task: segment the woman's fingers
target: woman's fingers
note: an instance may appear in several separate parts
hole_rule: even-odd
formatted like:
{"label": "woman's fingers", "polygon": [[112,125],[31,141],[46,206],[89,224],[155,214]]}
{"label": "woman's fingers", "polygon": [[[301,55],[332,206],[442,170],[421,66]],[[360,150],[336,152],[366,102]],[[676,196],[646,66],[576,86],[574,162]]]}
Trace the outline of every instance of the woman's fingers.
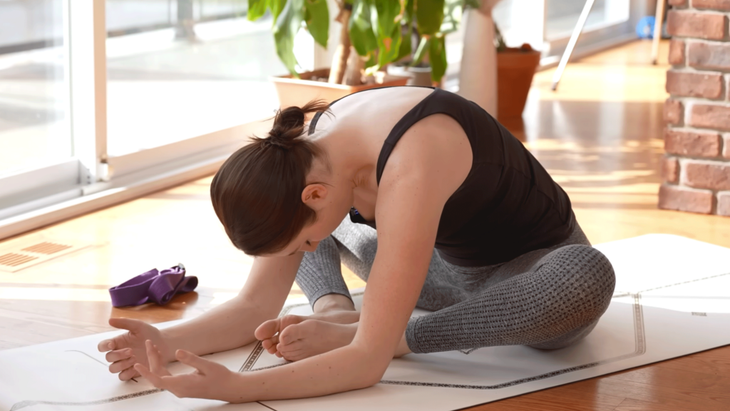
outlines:
{"label": "woman's fingers", "polygon": [[153,344],[151,340],[146,340],[146,349],[148,360],[150,365],[149,370],[154,373],[160,375],[169,375],[164,365],[157,347]]}
{"label": "woman's fingers", "polygon": [[115,362],[109,366],[109,371],[112,373],[118,373],[133,367],[137,360],[133,355],[132,357],[119,361]]}
{"label": "woman's fingers", "polygon": [[134,365],[134,369],[143,377],[146,379],[156,387],[165,389],[162,386],[162,381],[161,376],[159,376],[142,364],[138,363]]}
{"label": "woman's fingers", "polygon": [[204,375],[208,374],[215,369],[218,364],[212,362],[202,358],[196,355],[184,350],[177,350],[176,355],[177,360],[184,364],[188,365],[196,369],[200,373]]}
{"label": "woman's fingers", "polygon": [[115,345],[112,338],[99,342],[97,348],[99,352],[106,352],[115,349]]}
{"label": "woman's fingers", "polygon": [[116,328],[121,329],[127,330],[133,333],[137,333],[146,323],[138,320],[126,318],[110,318],[108,322],[111,326]]}
{"label": "woman's fingers", "polygon": [[[113,327],[126,330],[133,334],[139,332],[144,323],[138,320],[123,318],[110,318],[108,322]],[[105,352],[110,351],[124,347],[124,336],[118,336],[111,339],[107,339],[99,342],[97,348],[99,352]]]}
{"label": "woman's fingers", "polygon": [[133,378],[140,376],[140,374],[133,366],[131,367],[126,369],[119,373],[119,379],[122,381],[128,381],[132,379]]}
{"label": "woman's fingers", "polygon": [[105,357],[106,360],[111,363],[126,359],[133,355],[133,351],[129,347],[124,349],[118,350],[108,352]]}

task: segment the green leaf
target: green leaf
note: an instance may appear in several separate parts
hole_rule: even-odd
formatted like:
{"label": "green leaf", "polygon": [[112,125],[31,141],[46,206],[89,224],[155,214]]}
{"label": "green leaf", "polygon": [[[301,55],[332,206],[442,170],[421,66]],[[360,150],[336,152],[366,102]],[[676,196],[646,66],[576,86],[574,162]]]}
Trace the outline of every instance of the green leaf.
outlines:
{"label": "green leaf", "polygon": [[432,35],[436,33],[440,30],[444,17],[444,0],[417,0],[416,7],[416,18],[418,29],[421,35]]}
{"label": "green leaf", "polygon": [[287,3],[287,0],[268,0],[269,5],[269,9],[271,10],[275,23],[278,18],[279,15],[283,10]]}
{"label": "green leaf", "polygon": [[254,21],[258,19],[264,15],[268,6],[268,0],[248,0],[248,4],[247,19],[250,21]]}
{"label": "green leaf", "polygon": [[445,46],[445,36],[431,38],[429,50],[429,56],[431,67],[431,76],[433,81],[437,83],[440,82],[446,71],[447,66],[447,62]]}
{"label": "green leaf", "polygon": [[479,9],[481,6],[481,0],[463,0],[464,6],[464,8],[470,8]]}
{"label": "green leaf", "polygon": [[379,50],[378,55],[378,65],[383,66],[395,60],[398,56],[400,51],[401,37],[401,30],[400,25],[396,20],[401,11],[401,5],[399,1],[385,0],[375,0],[375,4],[371,5],[371,24],[377,28],[376,35]]}
{"label": "green leaf", "polygon": [[273,30],[277,54],[281,60],[293,76],[298,77],[296,70],[297,61],[293,51],[294,47],[294,39],[302,24],[304,17],[304,0],[288,0],[277,19]]}
{"label": "green leaf", "polygon": [[402,13],[403,15],[401,21],[402,23],[412,25],[414,17],[414,4],[416,0],[406,0]]}
{"label": "green leaf", "polygon": [[371,23],[369,0],[355,0],[353,4],[353,8],[349,23],[349,30],[350,40],[352,45],[360,56],[367,56],[379,47]]}
{"label": "green leaf", "polygon": [[420,41],[419,45],[414,56],[414,60],[413,63],[414,65],[422,62],[430,47],[430,43],[431,41],[430,37],[422,37]]}
{"label": "green leaf", "polygon": [[374,0],[374,5],[377,12],[377,19],[379,32],[386,33],[392,33],[395,26],[399,26],[398,21],[397,21],[401,13],[401,3],[397,0]]}
{"label": "green leaf", "polygon": [[397,61],[411,54],[412,50],[411,44],[412,40],[413,26],[410,24],[408,24],[407,36],[401,39],[400,47],[398,55],[393,61]]}
{"label": "green leaf", "polygon": [[326,48],[327,46],[329,30],[329,12],[327,4],[327,0],[305,0],[304,3],[306,11],[306,26],[312,36],[317,43]]}

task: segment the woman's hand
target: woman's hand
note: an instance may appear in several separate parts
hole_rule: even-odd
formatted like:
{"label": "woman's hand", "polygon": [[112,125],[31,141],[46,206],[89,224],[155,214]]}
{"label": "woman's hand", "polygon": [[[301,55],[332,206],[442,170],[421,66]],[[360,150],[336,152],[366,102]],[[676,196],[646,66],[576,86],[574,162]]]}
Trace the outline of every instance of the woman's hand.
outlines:
{"label": "woman's hand", "polygon": [[135,363],[148,364],[145,341],[150,340],[161,349],[161,361],[165,364],[174,360],[174,353],[168,346],[161,332],[155,327],[139,320],[120,318],[111,318],[108,323],[115,328],[127,330],[128,332],[107,340],[101,341],[98,345],[99,352],[107,352],[106,360],[110,362],[109,371],[113,373],[119,373],[119,380],[126,381],[140,375],[134,368]]}
{"label": "woman's hand", "polygon": [[241,402],[245,401],[240,391],[242,387],[241,375],[231,371],[223,365],[203,359],[185,350],[177,350],[175,356],[178,361],[194,368],[192,373],[177,375],[171,375],[167,369],[158,349],[151,341],[146,340],[146,355],[149,360],[149,368],[140,362],[133,367],[157,388],[168,391],[180,398],[188,397],[220,400],[230,402]]}

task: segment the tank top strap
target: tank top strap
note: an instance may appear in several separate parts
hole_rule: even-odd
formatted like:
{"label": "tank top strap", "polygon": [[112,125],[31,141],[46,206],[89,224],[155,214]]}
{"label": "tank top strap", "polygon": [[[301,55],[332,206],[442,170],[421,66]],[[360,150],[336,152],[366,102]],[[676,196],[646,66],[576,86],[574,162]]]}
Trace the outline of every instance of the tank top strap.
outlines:
{"label": "tank top strap", "polygon": [[[406,131],[419,121],[434,114],[447,114],[453,118],[464,127],[464,122],[460,111],[456,108],[450,93],[438,88],[434,88],[434,91],[418,103],[400,119],[392,129],[385,141],[382,148],[377,162],[376,173],[377,184],[379,185],[386,163],[394,148],[397,143]],[[464,129],[468,136],[470,135],[469,130]]]}

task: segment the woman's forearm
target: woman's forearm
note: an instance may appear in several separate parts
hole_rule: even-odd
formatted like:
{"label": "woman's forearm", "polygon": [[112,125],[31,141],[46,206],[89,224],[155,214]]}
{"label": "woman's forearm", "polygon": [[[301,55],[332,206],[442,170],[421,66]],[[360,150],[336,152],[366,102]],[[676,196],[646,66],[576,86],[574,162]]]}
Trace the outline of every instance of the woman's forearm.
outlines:
{"label": "woman's forearm", "polygon": [[280,258],[256,258],[243,289],[236,297],[213,309],[191,320],[163,331],[163,335],[172,351],[182,349],[201,355],[234,349],[255,341],[254,330],[265,321],[277,317],[289,293],[302,258],[303,252],[296,255]]}
{"label": "woman's forearm", "polygon": [[278,315],[278,310],[267,309],[246,301],[239,295],[233,299],[193,319],[161,331],[172,352],[178,349],[183,349],[201,355],[233,349],[249,344],[255,340],[254,331],[262,322]]}
{"label": "woman's forearm", "polygon": [[374,351],[362,349],[352,344],[329,352],[279,367],[236,375],[236,393],[227,401],[234,402],[243,402],[314,397],[369,387],[377,383],[381,378],[392,356],[376,355]]}

